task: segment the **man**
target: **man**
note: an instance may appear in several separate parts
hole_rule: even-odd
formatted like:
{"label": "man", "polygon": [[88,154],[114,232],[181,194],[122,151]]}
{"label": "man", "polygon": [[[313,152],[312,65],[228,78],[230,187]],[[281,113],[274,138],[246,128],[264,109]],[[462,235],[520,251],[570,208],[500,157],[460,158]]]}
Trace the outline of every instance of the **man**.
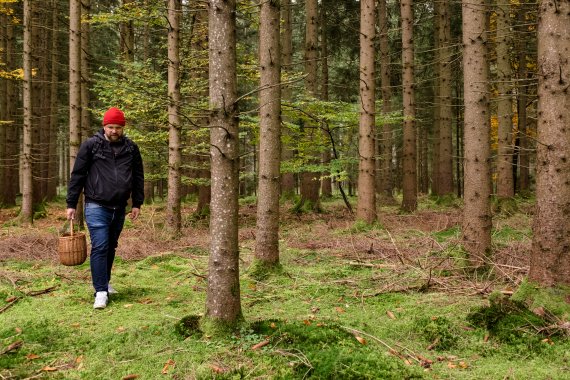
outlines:
{"label": "man", "polygon": [[76,158],[69,182],[67,196],[67,219],[74,219],[79,196],[83,190],[85,198],[85,218],[89,231],[91,242],[90,264],[93,286],[95,290],[95,301],[93,307],[98,310],[107,307],[108,294],[115,292],[109,283],[118,240],[123,227],[128,199],[132,199],[131,219],[135,220],[140,214],[140,208],[144,200],[144,177],[142,159],[138,146],[124,135],[125,117],[123,112],[112,106],[103,116],[103,129],[82,144]]}

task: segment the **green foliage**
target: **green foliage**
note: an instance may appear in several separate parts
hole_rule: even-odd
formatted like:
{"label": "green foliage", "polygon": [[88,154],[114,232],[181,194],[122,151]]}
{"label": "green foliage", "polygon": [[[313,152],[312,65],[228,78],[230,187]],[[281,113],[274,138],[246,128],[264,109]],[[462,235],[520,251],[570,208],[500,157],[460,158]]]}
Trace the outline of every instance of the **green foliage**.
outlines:
{"label": "green foliage", "polygon": [[562,320],[566,320],[570,319],[570,287],[561,285],[553,287],[542,287],[538,284],[532,282],[527,279],[524,279],[512,297],[513,301],[524,303],[529,309],[533,310],[541,307],[562,318]]}
{"label": "green foliage", "polygon": [[184,339],[192,336],[197,337],[201,337],[202,333],[200,329],[200,322],[201,316],[195,315],[190,315],[184,317],[176,323],[174,327],[177,334]]}

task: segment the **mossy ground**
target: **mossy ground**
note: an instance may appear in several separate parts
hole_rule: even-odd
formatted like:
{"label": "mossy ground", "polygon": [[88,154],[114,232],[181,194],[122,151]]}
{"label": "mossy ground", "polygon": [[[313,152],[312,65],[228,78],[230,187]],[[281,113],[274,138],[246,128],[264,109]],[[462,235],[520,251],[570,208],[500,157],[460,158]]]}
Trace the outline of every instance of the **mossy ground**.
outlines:
{"label": "mossy ground", "polygon": [[[0,314],[0,377],[12,379],[38,378],[55,379],[120,379],[133,374],[142,379],[168,378],[177,379],[395,379],[416,378],[439,379],[567,379],[570,371],[570,343],[564,335],[546,335],[538,331],[543,319],[528,308],[511,307],[517,303],[500,302],[489,292],[515,288],[524,273],[517,272],[518,263],[507,262],[513,270],[500,278],[508,266],[475,278],[467,276],[454,256],[458,231],[453,212],[448,209],[431,210],[412,215],[398,215],[397,207],[382,209],[382,223],[370,228],[357,227],[342,211],[302,216],[283,214],[280,269],[267,276],[260,276],[253,260],[252,218],[242,214],[240,235],[241,265],[241,298],[244,320],[239,329],[221,339],[203,334],[200,323],[205,306],[207,247],[200,238],[208,226],[192,224],[184,233],[188,240],[175,241],[163,240],[147,210],[138,224],[129,225],[121,242],[123,248],[114,270],[113,285],[118,291],[105,310],[94,310],[88,263],[75,267],[63,267],[48,258],[2,259],[0,263],[0,309],[15,302]],[[506,246],[526,243],[513,219],[502,219],[497,242]],[[0,237],[7,239],[22,230],[6,229]],[[19,348],[2,352],[17,341],[23,342]],[[498,251],[497,258],[511,256]],[[324,203],[325,210],[336,206]],[[48,293],[33,295],[48,288]]]}

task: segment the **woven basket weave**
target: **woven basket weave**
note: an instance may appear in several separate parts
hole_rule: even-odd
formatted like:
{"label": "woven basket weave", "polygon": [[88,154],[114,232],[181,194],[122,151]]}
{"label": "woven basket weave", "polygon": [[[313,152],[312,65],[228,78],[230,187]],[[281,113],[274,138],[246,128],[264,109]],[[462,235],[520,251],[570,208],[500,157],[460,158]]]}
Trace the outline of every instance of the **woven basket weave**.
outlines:
{"label": "woven basket weave", "polygon": [[80,265],[85,262],[87,256],[86,237],[84,233],[80,232],[74,233],[73,228],[73,220],[71,220],[70,227],[70,232],[68,235],[67,233],[59,237],[58,246],[58,251],[60,263],[67,266],[73,266]]}

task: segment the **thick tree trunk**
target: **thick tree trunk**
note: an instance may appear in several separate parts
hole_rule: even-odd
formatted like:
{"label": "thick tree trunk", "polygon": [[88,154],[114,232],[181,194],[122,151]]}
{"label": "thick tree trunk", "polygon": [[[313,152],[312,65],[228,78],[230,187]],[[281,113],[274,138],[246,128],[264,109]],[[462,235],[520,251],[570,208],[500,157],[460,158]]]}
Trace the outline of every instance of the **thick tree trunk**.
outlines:
{"label": "thick tree trunk", "polygon": [[180,63],[180,52],[179,45],[181,10],[181,0],[169,0],[168,7],[168,19],[169,23],[168,38],[168,97],[169,101],[168,110],[169,134],[168,175],[167,224],[171,235],[176,237],[179,236],[181,228],[181,174],[180,170],[181,162],[181,138],[180,105],[181,101],[179,71]]}
{"label": "thick tree trunk", "polygon": [[374,65],[375,19],[375,0],[361,0],[360,5],[360,108],[359,135],[359,162],[357,218],[370,224],[376,220],[375,161],[375,70]]}
{"label": "thick tree trunk", "polygon": [[260,125],[259,168],[255,258],[264,264],[272,266],[279,263],[279,234],[280,148],[281,102],[280,75],[280,62],[281,56],[279,44],[280,30],[280,11],[278,3],[270,1],[261,3],[260,24],[260,43],[259,47],[260,61]]}
{"label": "thick tree trunk", "polygon": [[413,0],[401,0],[401,7],[402,29],[402,56],[403,72],[402,77],[403,85],[403,114],[404,118],[403,135],[403,198],[401,208],[408,213],[417,210],[417,180],[416,167],[417,163],[415,105],[414,70],[413,26],[414,17],[413,10]]}
{"label": "thick tree trunk", "polygon": [[58,19],[59,9],[57,0],[51,0],[52,11],[51,16],[51,25],[52,29],[51,36],[50,67],[51,78],[49,84],[50,93],[49,96],[49,123],[50,127],[49,138],[48,181],[48,187],[47,191],[48,199],[53,199],[57,196],[58,174],[58,118],[59,114],[58,109],[58,50],[58,36],[59,24]]}
{"label": "thick tree trunk", "polygon": [[462,4],[463,12],[463,37],[464,101],[465,109],[464,132],[464,200],[463,221],[462,230],[464,247],[468,253],[471,264],[476,267],[483,265],[485,258],[491,247],[491,221],[490,202],[490,129],[488,91],[488,66],[486,58],[486,0],[464,0]]}
{"label": "thick tree trunk", "polygon": [[[121,55],[124,61],[129,62],[134,61],[134,29],[132,20],[120,22],[120,47]],[[123,0],[122,3],[123,7],[130,8],[134,0]]]}
{"label": "thick tree trunk", "polygon": [[539,5],[538,38],[538,140],[536,210],[533,226],[533,239],[529,278],[543,285],[550,286],[561,284],[570,286],[570,128],[570,97],[568,91],[570,83],[570,2],[566,0],[555,2],[540,0]]}
{"label": "thick tree trunk", "polygon": [[497,198],[510,198],[514,196],[513,175],[512,165],[513,161],[512,118],[511,66],[509,53],[510,17],[510,11],[508,3],[497,2],[496,48],[497,62],[497,87],[499,99],[497,107],[498,117],[498,147],[497,170]]}
{"label": "thick tree trunk", "polygon": [[236,4],[235,0],[209,0],[209,32],[210,66],[209,70],[210,94],[210,128],[212,187],[212,195],[210,225],[211,242],[210,247],[208,283],[205,318],[213,323],[215,331],[220,325],[235,326],[242,317],[240,298],[238,232],[239,149],[239,139],[237,99],[235,18]]}

